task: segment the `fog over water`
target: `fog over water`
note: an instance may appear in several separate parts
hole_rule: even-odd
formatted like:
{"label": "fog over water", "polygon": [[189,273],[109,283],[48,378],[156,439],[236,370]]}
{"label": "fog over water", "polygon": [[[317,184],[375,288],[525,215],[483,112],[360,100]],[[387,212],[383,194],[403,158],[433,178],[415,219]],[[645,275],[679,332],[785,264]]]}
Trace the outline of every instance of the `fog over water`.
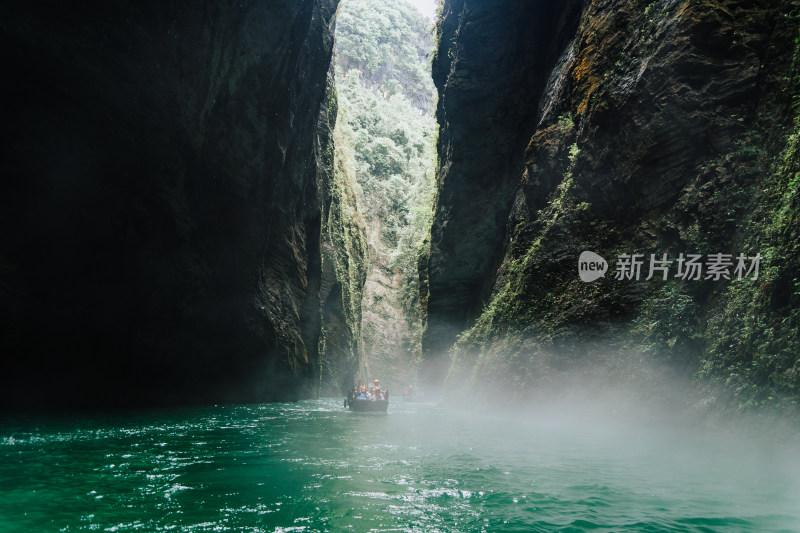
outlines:
{"label": "fog over water", "polygon": [[713,430],[608,412],[577,401],[512,415],[500,410],[481,413],[393,401],[386,416],[362,415],[344,410],[340,398],[295,403],[165,410],[109,416],[4,420],[0,428],[0,521],[8,531],[71,530],[158,531],[177,526],[186,531],[580,531],[599,527],[619,531],[797,531],[800,527],[800,452],[795,444],[742,435],[726,427]]}

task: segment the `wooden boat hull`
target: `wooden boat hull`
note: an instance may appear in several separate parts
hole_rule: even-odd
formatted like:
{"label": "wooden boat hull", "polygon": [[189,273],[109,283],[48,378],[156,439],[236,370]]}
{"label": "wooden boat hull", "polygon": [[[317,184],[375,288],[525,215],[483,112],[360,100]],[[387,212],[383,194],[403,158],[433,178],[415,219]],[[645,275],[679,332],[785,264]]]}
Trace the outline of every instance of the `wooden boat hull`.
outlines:
{"label": "wooden boat hull", "polygon": [[386,412],[388,408],[388,400],[377,400],[353,399],[348,401],[350,410],[360,412]]}

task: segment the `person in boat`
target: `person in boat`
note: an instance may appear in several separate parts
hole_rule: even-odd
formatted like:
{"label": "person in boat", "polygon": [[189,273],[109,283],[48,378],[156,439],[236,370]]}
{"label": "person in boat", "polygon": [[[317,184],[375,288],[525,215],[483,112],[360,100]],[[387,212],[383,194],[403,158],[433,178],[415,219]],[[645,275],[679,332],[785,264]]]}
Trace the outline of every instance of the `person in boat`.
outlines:
{"label": "person in boat", "polygon": [[381,399],[382,393],[379,379],[374,379],[372,385],[367,392],[367,399],[374,400]]}
{"label": "person in boat", "polygon": [[362,400],[386,400],[388,397],[388,390],[382,388],[378,379],[375,379],[370,387],[360,384],[354,387],[351,394],[351,400],[359,399]]}
{"label": "person in boat", "polygon": [[383,394],[382,391],[379,386],[374,386],[372,389],[372,398],[373,400],[384,399],[382,398]]}

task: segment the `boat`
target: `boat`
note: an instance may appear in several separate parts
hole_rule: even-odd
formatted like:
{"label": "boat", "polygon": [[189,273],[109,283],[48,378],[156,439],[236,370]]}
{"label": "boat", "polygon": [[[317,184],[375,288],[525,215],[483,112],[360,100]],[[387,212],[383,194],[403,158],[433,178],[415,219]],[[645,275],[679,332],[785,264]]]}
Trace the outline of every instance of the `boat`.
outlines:
{"label": "boat", "polygon": [[[350,390],[344,400],[344,406],[349,408],[351,411],[366,412],[387,412],[389,401],[389,390],[380,391],[381,398],[375,399],[359,398],[360,393],[367,389],[361,386],[359,382],[359,385]],[[376,380],[376,384],[379,382]]]}
{"label": "boat", "polygon": [[403,390],[403,398],[405,402],[420,403],[424,401],[424,393],[419,390],[419,388],[414,388],[413,384],[409,385],[407,389]]}
{"label": "boat", "polygon": [[380,400],[371,400],[354,398],[356,399],[345,398],[345,406],[349,408],[351,411],[364,412],[387,412],[389,402],[388,399]]}

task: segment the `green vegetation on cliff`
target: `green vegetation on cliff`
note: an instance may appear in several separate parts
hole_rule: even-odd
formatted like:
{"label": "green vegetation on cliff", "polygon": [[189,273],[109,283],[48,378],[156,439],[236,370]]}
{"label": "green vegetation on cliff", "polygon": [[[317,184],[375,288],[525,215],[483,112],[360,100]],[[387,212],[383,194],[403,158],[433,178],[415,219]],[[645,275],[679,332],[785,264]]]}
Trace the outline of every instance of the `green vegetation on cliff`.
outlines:
{"label": "green vegetation on cliff", "polygon": [[342,395],[352,384],[353,375],[358,371],[360,356],[359,344],[361,332],[362,301],[368,265],[367,240],[364,220],[360,215],[356,193],[357,185],[348,169],[350,154],[347,141],[341,137],[342,128],[332,126],[337,116],[337,104],[333,81],[329,80],[328,88],[329,102],[327,112],[320,116],[325,125],[320,131],[331,132],[333,136],[322,140],[320,164],[326,171],[322,186],[325,200],[322,213],[322,270],[321,299],[322,329],[319,348],[320,358],[320,395]]}
{"label": "green vegetation on cliff", "polygon": [[[561,379],[587,379],[611,388],[638,381],[641,392],[658,400],[656,372],[693,382],[693,394],[684,397],[684,407],[747,411],[756,407],[777,406],[797,413],[800,389],[800,161],[797,151],[800,107],[799,16],[791,1],[758,6],[736,2],[653,1],[643,9],[630,0],[585,6],[573,37],[550,72],[540,74],[548,83],[522,159],[506,208],[505,238],[494,247],[500,260],[486,272],[488,292],[451,351],[451,367],[446,386],[453,397],[490,395],[503,386],[507,397],[525,398]],[[647,261],[640,282],[614,279],[615,260],[622,253],[667,254],[674,260],[680,253],[762,255],[759,279],[686,281],[672,276],[646,281]],[[480,49],[469,50],[470,31],[495,21],[475,12],[457,25],[444,21],[439,57],[460,46],[460,53],[448,70],[446,89],[454,91],[465,77],[460,70],[481,61]],[[468,238],[446,234],[448,227],[460,227],[452,199],[439,195],[443,239],[431,260],[441,265]],[[457,152],[447,143],[479,134],[480,126],[452,118],[443,127],[440,143],[441,167],[455,169]],[[596,252],[610,261],[610,271],[595,283],[583,283],[577,277],[577,258],[584,249]],[[462,99],[444,103],[446,117],[471,112]],[[440,182],[463,178],[449,173]]]}
{"label": "green vegetation on cliff", "polygon": [[362,309],[361,349],[363,358],[360,378],[369,379],[367,372],[398,386],[414,378],[422,319],[418,303],[419,281],[417,270],[418,251],[429,233],[432,200],[436,124],[431,114],[435,93],[430,76],[427,56],[432,46],[431,30],[428,23],[417,10],[402,0],[344,0],[339,7],[336,32],[336,83],[339,102],[339,116],[335,133],[338,171],[353,183],[358,211],[362,214],[367,233],[369,264]]}
{"label": "green vegetation on cliff", "polygon": [[[800,402],[800,145],[800,30],[794,38],[795,49],[790,68],[781,85],[782,104],[775,111],[786,113],[790,120],[774,120],[770,125],[768,148],[764,150],[757,136],[752,144],[743,145],[740,151],[757,153],[761,175],[755,184],[753,196],[734,242],[739,248],[758,251],[764,258],[761,275],[756,290],[731,283],[710,309],[706,336],[708,340],[707,353],[699,375],[711,379],[732,392],[740,407],[780,403],[797,407]],[[796,21],[800,21],[800,11],[791,14]]]}
{"label": "green vegetation on cliff", "polygon": [[343,0],[338,11],[336,36],[337,68],[341,74],[355,69],[362,73],[364,82],[372,90],[390,95],[403,94],[419,109],[426,111],[432,108],[435,97],[428,58],[433,46],[430,24],[413,6],[403,0],[388,0],[381,2],[373,0]]}
{"label": "green vegetation on cliff", "polygon": [[390,266],[400,263],[409,264],[415,259],[416,247],[423,238],[430,223],[430,208],[433,190],[431,180],[432,174],[435,127],[433,120],[414,108],[412,104],[403,94],[387,95],[364,88],[359,71],[350,70],[338,80],[338,89],[341,112],[339,138],[343,153],[342,160],[347,170],[358,182],[363,212],[369,218],[381,222],[380,237],[391,254]]}

